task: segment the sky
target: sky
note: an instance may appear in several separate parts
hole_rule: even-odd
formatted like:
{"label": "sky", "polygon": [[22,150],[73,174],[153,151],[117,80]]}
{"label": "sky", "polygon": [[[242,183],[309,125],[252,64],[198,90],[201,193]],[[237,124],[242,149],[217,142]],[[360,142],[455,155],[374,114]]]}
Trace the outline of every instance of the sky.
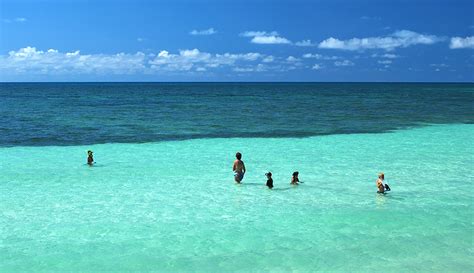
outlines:
{"label": "sky", "polygon": [[0,0],[0,81],[190,81],[240,81],[383,82],[474,82],[474,1],[470,0],[284,0],[234,0],[207,1],[199,0],[152,1],[148,0],[87,1],[75,0]]}

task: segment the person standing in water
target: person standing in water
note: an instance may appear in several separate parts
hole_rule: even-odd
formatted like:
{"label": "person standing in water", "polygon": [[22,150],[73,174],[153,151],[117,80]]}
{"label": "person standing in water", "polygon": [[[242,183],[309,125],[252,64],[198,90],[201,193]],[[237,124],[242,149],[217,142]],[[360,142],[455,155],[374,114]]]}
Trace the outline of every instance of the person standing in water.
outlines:
{"label": "person standing in water", "polygon": [[296,171],[292,174],[291,183],[289,184],[294,185],[298,185],[299,181],[300,182],[298,177],[299,173],[300,172]]}
{"label": "person standing in water", "polygon": [[87,153],[88,153],[87,163],[90,167],[91,166],[94,164],[93,153],[90,149]]}
{"label": "person standing in water", "polygon": [[273,183],[272,174],[273,173],[269,172],[265,174],[267,178],[266,186],[270,189],[274,188],[273,187]]}
{"label": "person standing in water", "polygon": [[377,193],[384,193],[385,191],[389,191],[391,190],[388,184],[384,184],[384,173],[379,173],[378,178],[376,181],[376,184],[378,189]]}
{"label": "person standing in water", "polygon": [[241,183],[242,180],[246,171],[244,163],[241,159],[242,158],[242,154],[239,152],[237,152],[236,155],[236,159],[233,164],[233,169],[235,182],[240,183]]}

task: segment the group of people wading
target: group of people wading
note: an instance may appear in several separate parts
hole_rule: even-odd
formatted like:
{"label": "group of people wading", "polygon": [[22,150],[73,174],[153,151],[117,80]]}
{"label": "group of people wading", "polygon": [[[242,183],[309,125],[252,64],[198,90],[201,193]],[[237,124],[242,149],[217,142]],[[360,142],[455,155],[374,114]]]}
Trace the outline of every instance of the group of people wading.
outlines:
{"label": "group of people wading", "polygon": [[[236,152],[236,159],[233,164],[233,169],[235,182],[240,184],[244,177],[246,170],[244,162],[241,160],[242,156],[241,152]],[[391,190],[388,184],[384,183],[384,173],[380,173],[376,181],[376,185],[378,189],[377,193],[384,193]],[[293,185],[298,185],[300,182],[299,177],[298,179],[299,171],[293,172],[290,184]],[[270,189],[274,188],[273,187],[273,181],[271,172],[267,172],[265,175],[267,178],[266,186]],[[87,153],[88,154],[87,163],[90,167],[94,165],[93,153],[90,149]]]}
{"label": "group of people wading", "polygon": [[[233,168],[235,182],[240,184],[243,179],[244,175],[246,171],[244,162],[241,160],[242,156],[241,152],[237,152],[236,155],[236,160],[234,161]],[[267,178],[266,186],[271,189],[273,188],[273,184],[272,173],[268,171],[265,175]],[[293,172],[290,184],[294,185],[298,185],[299,181],[300,182],[298,177],[299,173],[300,172],[297,171]]]}
{"label": "group of people wading", "polygon": [[[244,177],[246,170],[245,165],[241,158],[242,158],[242,154],[238,151],[236,154],[236,159],[233,164],[233,169],[235,182],[240,184]],[[377,180],[376,179],[376,184],[378,189],[377,193],[384,193],[391,190],[388,184],[384,184],[384,173],[380,173]],[[293,185],[298,185],[300,182],[298,177],[299,173],[298,171],[293,172],[290,184]],[[271,189],[273,188],[272,172],[268,172],[265,174],[267,178],[266,186]]]}

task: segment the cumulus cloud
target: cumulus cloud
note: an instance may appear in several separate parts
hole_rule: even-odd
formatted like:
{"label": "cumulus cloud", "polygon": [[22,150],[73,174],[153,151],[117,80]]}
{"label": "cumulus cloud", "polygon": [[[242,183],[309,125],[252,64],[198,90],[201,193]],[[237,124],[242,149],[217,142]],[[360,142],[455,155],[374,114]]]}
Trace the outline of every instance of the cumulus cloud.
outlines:
{"label": "cumulus cloud", "polygon": [[312,66],[312,70],[318,70],[322,69],[322,66],[319,64],[315,64]]}
{"label": "cumulus cloud", "polygon": [[60,52],[55,49],[50,49],[45,51],[36,49],[35,47],[26,47],[15,51],[11,51],[6,55],[0,55],[0,73],[11,74],[124,74],[166,72],[167,71],[196,71],[203,72],[207,70],[222,67],[233,67],[239,65],[244,65],[253,64],[258,61],[270,57],[255,52],[234,54],[233,53],[213,54],[193,49],[182,50],[177,53],[170,53],[169,51],[163,50],[156,54],[146,54],[139,52],[132,54],[125,53],[111,54],[83,54],[79,51],[67,52]]}
{"label": "cumulus cloud", "polygon": [[212,35],[217,33],[217,31],[213,28],[208,28],[210,29],[200,30],[193,30],[188,34],[193,35]]}
{"label": "cumulus cloud", "polygon": [[152,69],[157,69],[169,71],[189,71],[195,66],[214,68],[222,66],[232,66],[240,62],[252,62],[263,58],[263,54],[257,53],[233,54],[229,53],[219,54],[213,54],[199,51],[198,49],[194,49],[190,50],[183,50],[179,51],[179,54],[171,54],[166,51],[162,51],[153,59],[149,61]]}
{"label": "cumulus cloud", "polygon": [[107,72],[111,73],[124,74],[133,73],[144,69],[145,54],[140,52],[133,54],[120,53],[111,55],[99,54],[92,55],[82,54],[78,51],[72,52],[62,53],[54,49],[50,49],[46,51],[38,50],[34,47],[26,47],[15,51],[11,51],[6,55],[0,56],[0,71],[5,71],[9,73],[24,73],[43,74],[54,73],[58,74],[71,73],[103,73]]}
{"label": "cumulus cloud", "polygon": [[275,31],[270,32],[262,31],[247,31],[239,34],[241,35],[239,36],[246,37],[252,37],[251,42],[251,43],[260,44],[291,44],[291,41],[281,36]]}
{"label": "cumulus cloud", "polygon": [[342,61],[338,61],[334,62],[334,65],[337,66],[354,66],[354,63],[352,61],[348,60],[344,60]]}
{"label": "cumulus cloud", "polygon": [[395,31],[390,35],[382,37],[354,38],[347,40],[341,40],[331,37],[319,43],[318,47],[326,49],[334,49],[354,51],[356,50],[375,49],[381,49],[390,51],[400,47],[407,47],[420,44],[429,45],[444,40],[434,35],[427,35],[407,30]]}
{"label": "cumulus cloud", "polygon": [[452,49],[461,49],[465,48],[474,49],[474,36],[469,36],[464,38],[460,37],[452,37],[450,41],[450,46],[448,46]]}
{"label": "cumulus cloud", "polygon": [[295,56],[290,56],[288,57],[287,57],[286,61],[289,62],[296,62],[300,60],[300,59],[293,57]]}
{"label": "cumulus cloud", "polygon": [[254,36],[251,41],[252,43],[261,44],[289,44],[292,42],[287,39],[283,37],[277,36]]}

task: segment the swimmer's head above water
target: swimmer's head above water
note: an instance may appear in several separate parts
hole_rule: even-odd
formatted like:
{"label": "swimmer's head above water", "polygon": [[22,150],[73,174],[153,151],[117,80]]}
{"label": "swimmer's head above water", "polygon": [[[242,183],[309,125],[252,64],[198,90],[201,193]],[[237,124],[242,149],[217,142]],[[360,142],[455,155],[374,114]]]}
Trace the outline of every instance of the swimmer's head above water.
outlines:
{"label": "swimmer's head above water", "polygon": [[294,171],[296,172],[293,172],[291,180],[291,184],[295,185],[299,184],[297,183],[300,182],[298,176],[299,172],[298,171]]}
{"label": "swimmer's head above water", "polygon": [[239,152],[236,153],[236,158],[239,160],[241,160],[242,156],[243,155]]}

